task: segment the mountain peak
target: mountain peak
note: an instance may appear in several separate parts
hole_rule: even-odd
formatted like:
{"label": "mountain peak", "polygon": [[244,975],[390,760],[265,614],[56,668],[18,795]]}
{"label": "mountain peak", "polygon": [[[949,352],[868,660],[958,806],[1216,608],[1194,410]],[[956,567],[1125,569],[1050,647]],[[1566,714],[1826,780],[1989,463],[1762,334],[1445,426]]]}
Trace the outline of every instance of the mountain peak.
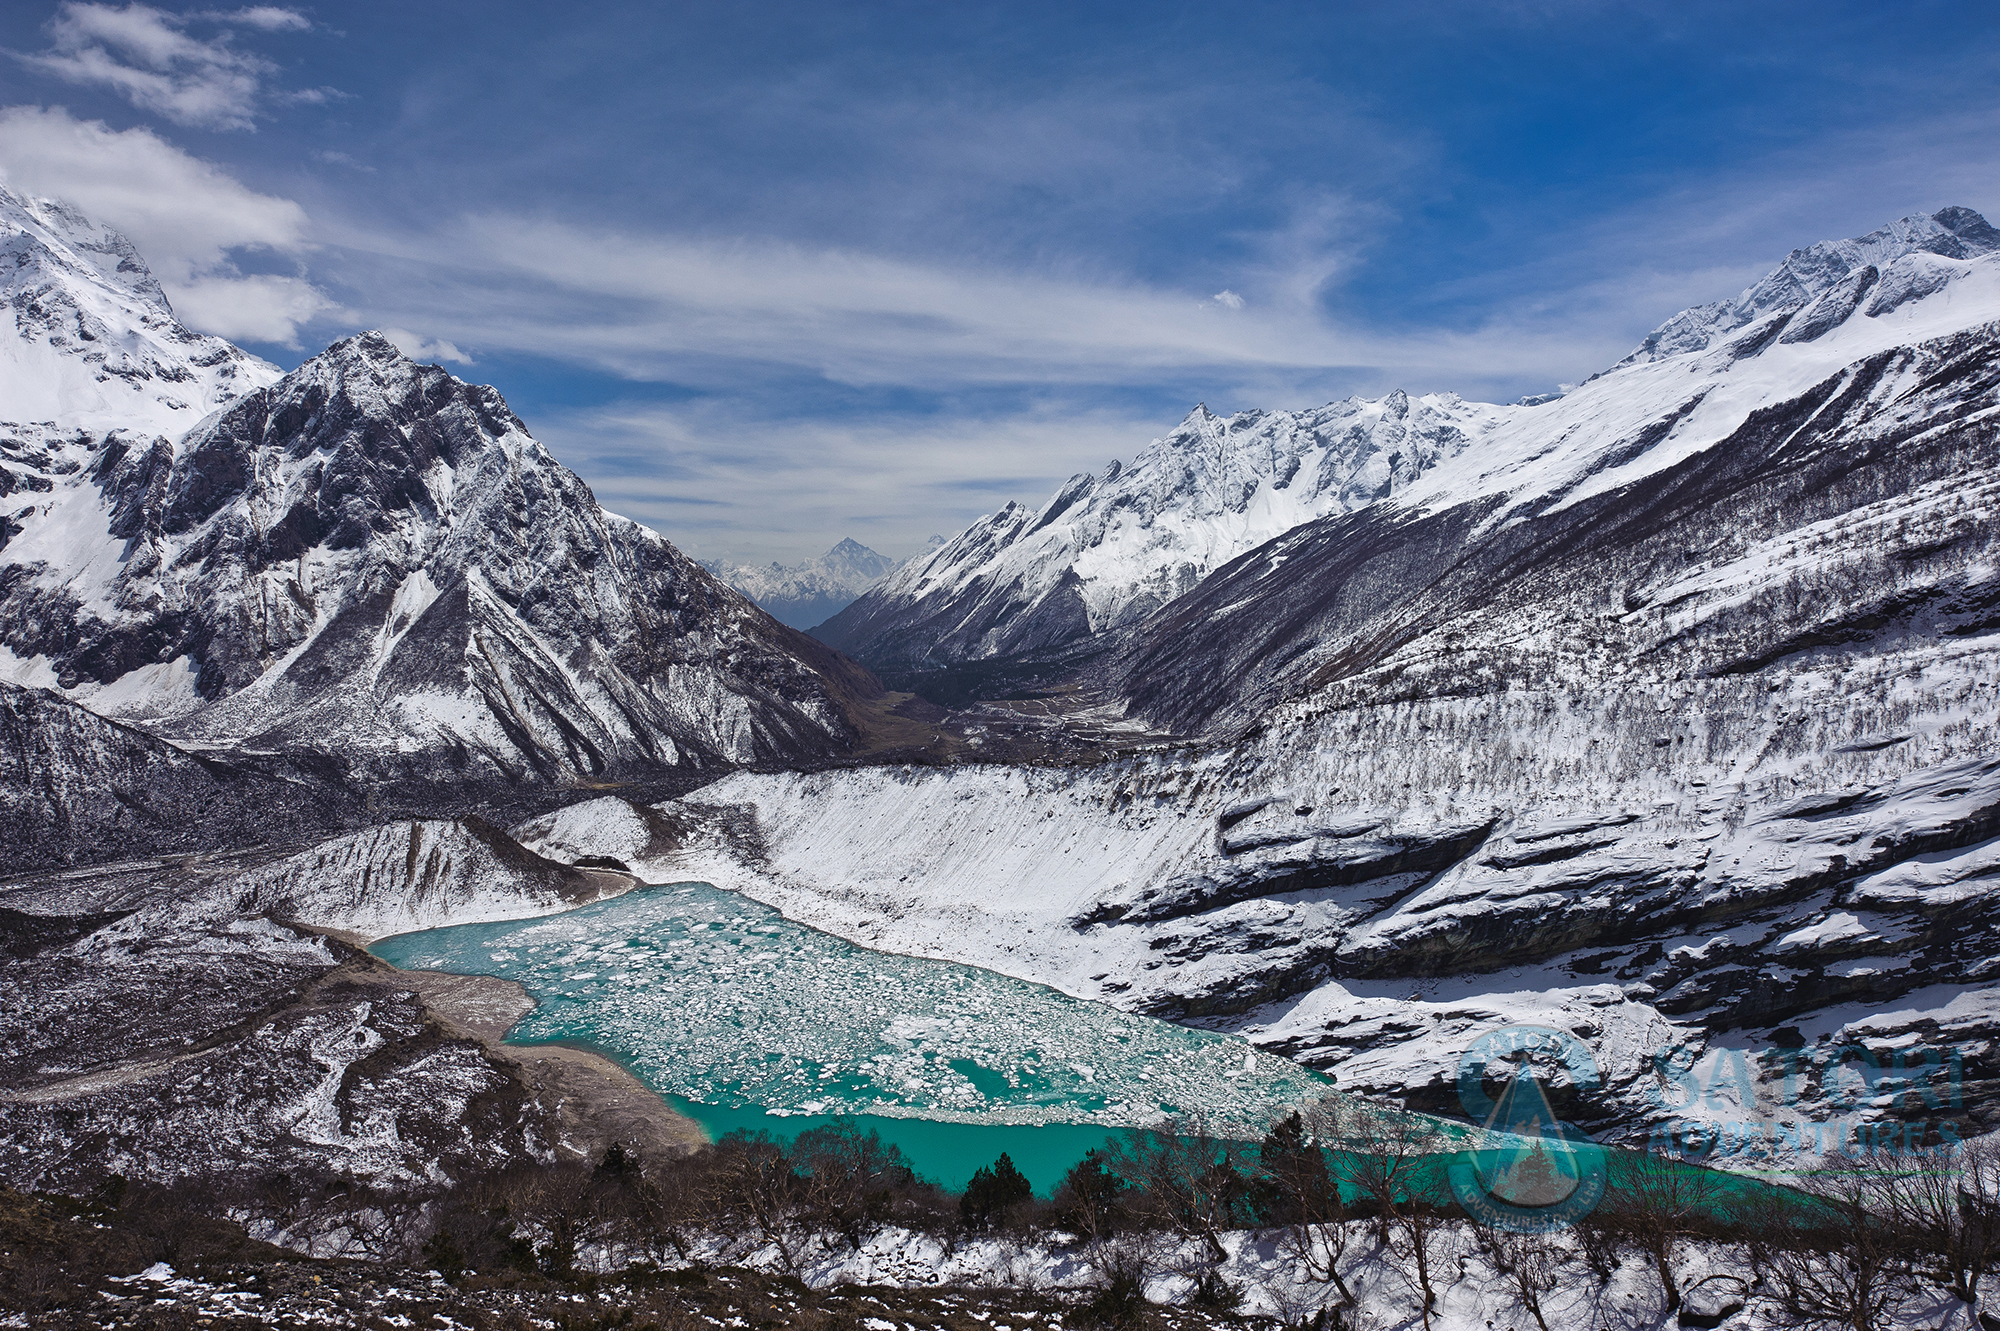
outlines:
{"label": "mountain peak", "polygon": [[33,234],[46,246],[65,253],[109,287],[125,293],[172,317],[171,305],[159,283],[129,238],[93,220],[64,200],[23,195],[0,187],[0,233]]}
{"label": "mountain peak", "polygon": [[280,370],[218,338],[197,333],[180,323],[160,285],[130,240],[63,201],[25,196],[0,187],[0,298],[14,309],[15,353],[0,361],[0,408],[10,419],[98,431],[121,427],[178,438],[213,410],[280,378]]}
{"label": "mountain peak", "polygon": [[1854,272],[1871,265],[1879,270],[1910,254],[1927,253],[1961,261],[2000,251],[2000,233],[1977,210],[1951,205],[1934,213],[1904,216],[1860,237],[1821,242],[1791,251],[1780,265],[1733,299],[1685,309],[1657,327],[1635,350],[1614,366],[1613,370],[1707,348],[1718,339],[1769,315],[1800,310]]}
{"label": "mountain peak", "polygon": [[811,628],[842,609],[897,566],[897,562],[850,538],[843,538],[820,557],[789,566],[774,561],[758,567],[717,560],[704,565],[721,580],[755,602],[782,622],[800,629]]}

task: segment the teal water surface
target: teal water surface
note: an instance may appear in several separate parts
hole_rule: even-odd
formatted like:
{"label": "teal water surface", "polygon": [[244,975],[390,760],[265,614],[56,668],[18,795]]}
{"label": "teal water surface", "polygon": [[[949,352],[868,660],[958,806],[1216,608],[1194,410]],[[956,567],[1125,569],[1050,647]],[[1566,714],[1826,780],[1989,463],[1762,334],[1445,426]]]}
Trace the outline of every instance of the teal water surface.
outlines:
{"label": "teal water surface", "polygon": [[1220,1127],[1256,1136],[1275,1115],[1326,1094],[1328,1080],[1237,1039],[1151,1020],[978,968],[872,951],[791,921],[748,898],[701,883],[644,887],[619,898],[539,919],[452,926],[379,940],[370,951],[397,967],[499,976],[520,982],[538,1004],[507,1037],[512,1044],[573,1043],[609,1054],[715,1135],[742,1127],[785,1137],[838,1116],[857,1115],[903,1149],[922,1174],[952,1188],[1005,1150],[1044,1193],[1070,1164],[1122,1127],[1149,1125],[1174,1114],[1199,1111]]}

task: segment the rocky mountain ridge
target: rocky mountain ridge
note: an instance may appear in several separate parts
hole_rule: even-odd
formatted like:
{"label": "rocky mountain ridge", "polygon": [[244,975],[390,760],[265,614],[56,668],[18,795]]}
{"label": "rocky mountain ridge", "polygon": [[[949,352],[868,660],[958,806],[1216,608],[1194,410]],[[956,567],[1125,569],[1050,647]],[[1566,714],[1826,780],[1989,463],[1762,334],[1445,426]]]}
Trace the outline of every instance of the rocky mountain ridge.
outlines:
{"label": "rocky mountain ridge", "polygon": [[1679,313],[1617,366],[1561,397],[1502,407],[1442,397],[1337,403],[1312,413],[1246,412],[1224,420],[1202,408],[1127,468],[1114,463],[1102,476],[1076,476],[1039,512],[1008,505],[870,592],[815,633],[868,663],[902,677],[970,662],[1045,658],[1119,640],[1223,566],[1287,532],[1380,507],[1390,527],[1412,516],[1507,496],[1484,520],[1495,526],[1640,480],[1731,437],[1755,411],[1791,399],[1867,355],[1972,327],[1999,315],[1988,292],[2000,233],[1970,209],[1947,208],[1934,215],[1911,215],[1865,236],[1801,249],[1737,299]]}
{"label": "rocky mountain ridge", "polygon": [[377,332],[342,340],[287,375],[180,325],[131,243],[61,204],[3,196],[16,336],[1,339],[0,416],[0,531],[0,675],[193,746],[281,752],[328,764],[341,781],[504,786],[711,769],[732,763],[807,759],[846,751],[858,741],[857,718],[881,689],[866,671],[765,614],[650,530],[604,511],[581,480],[555,461],[495,392],[410,361]]}
{"label": "rocky mountain ridge", "polygon": [[1114,461],[1099,474],[1074,476],[1038,511],[1010,503],[925,556],[912,561],[814,632],[816,636],[887,669],[912,670],[1050,648],[1134,623],[1184,594],[1226,561],[1310,519],[1363,507],[1398,492],[1440,461],[1461,454],[1520,409],[1469,403],[1449,394],[1412,398],[1398,391],[1379,400],[1353,399],[1306,411],[1245,412],[1224,418],[1199,405],[1177,428],[1142,451],[1129,466]]}

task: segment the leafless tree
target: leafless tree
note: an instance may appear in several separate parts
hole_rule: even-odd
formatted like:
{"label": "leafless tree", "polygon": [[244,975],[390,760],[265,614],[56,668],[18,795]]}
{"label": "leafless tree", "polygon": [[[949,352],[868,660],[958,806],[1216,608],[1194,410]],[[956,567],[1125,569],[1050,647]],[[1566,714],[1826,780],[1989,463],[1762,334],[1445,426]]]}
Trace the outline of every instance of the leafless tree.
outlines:
{"label": "leafless tree", "polygon": [[1721,1198],[1722,1176],[1655,1153],[1636,1153],[1613,1156],[1604,1209],[1628,1242],[1649,1258],[1662,1291],[1665,1313],[1677,1312],[1685,1296],[1676,1270],[1681,1249],[1690,1238],[1713,1230],[1716,1207]]}
{"label": "leafless tree", "polygon": [[585,1161],[568,1160],[514,1172],[509,1178],[504,1195],[510,1214],[539,1232],[543,1241],[536,1254],[547,1274],[564,1278],[573,1272],[580,1242],[585,1235],[590,1218],[591,1166]]}
{"label": "leafless tree", "polygon": [[1355,1232],[1346,1193],[1359,1191],[1354,1172],[1355,1143],[1366,1129],[1353,1100],[1343,1096],[1331,1096],[1275,1125],[1260,1148],[1258,1163],[1259,1207],[1263,1221],[1278,1225],[1279,1241],[1296,1271],[1312,1281],[1334,1287],[1337,1309],[1355,1306],[1356,1297],[1343,1272]]}
{"label": "leafless tree", "polygon": [[1357,1104],[1352,1121],[1361,1145],[1354,1155],[1353,1176],[1355,1185],[1377,1210],[1377,1227],[1398,1271],[1419,1299],[1424,1327],[1429,1331],[1438,1301],[1438,1271],[1447,1258],[1451,1235],[1447,1217],[1453,1205],[1444,1160],[1452,1145],[1438,1124],[1421,1116]]}
{"label": "leafless tree", "polygon": [[1899,1169],[1891,1176],[1890,1200],[1897,1222],[1911,1233],[1926,1273],[1976,1312],[1980,1279],[2000,1261],[2000,1144],[1989,1138],[1976,1138],[1902,1156]]}
{"label": "leafless tree", "polygon": [[1221,1137],[1202,1116],[1192,1115],[1173,1119],[1156,1130],[1131,1131],[1111,1152],[1111,1169],[1137,1188],[1128,1205],[1145,1220],[1160,1228],[1171,1229],[1198,1241],[1212,1264],[1220,1264],[1227,1256],[1220,1237],[1243,1218],[1248,1190],[1242,1167],[1243,1160],[1241,1143]]}
{"label": "leafless tree", "polygon": [[1914,1237],[1896,1213],[1896,1171],[1908,1162],[1866,1154],[1828,1156],[1822,1169],[1804,1176],[1799,1193],[1770,1195],[1755,1222],[1784,1239],[1758,1244],[1755,1254],[1758,1270],[1784,1314],[1802,1326],[1845,1326],[1852,1331],[1880,1331],[1916,1291]]}
{"label": "leafless tree", "polygon": [[728,1234],[745,1235],[774,1249],[784,1270],[796,1274],[803,1254],[796,1218],[803,1205],[803,1183],[783,1148],[765,1136],[729,1135],[707,1152],[709,1167],[698,1183],[700,1201],[718,1229]]}
{"label": "leafless tree", "polygon": [[1569,1260],[1569,1254],[1559,1239],[1547,1232],[1520,1233],[1488,1228],[1482,1235],[1495,1267],[1505,1279],[1523,1308],[1532,1316],[1541,1331],[1550,1331],[1543,1305],[1544,1299],[1560,1287],[1563,1269]]}

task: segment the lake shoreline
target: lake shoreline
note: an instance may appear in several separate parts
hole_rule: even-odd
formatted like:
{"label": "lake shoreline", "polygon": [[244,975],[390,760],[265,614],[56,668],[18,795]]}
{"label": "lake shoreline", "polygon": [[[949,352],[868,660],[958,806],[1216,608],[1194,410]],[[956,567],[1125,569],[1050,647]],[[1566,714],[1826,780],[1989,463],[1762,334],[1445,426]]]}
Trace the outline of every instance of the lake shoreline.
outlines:
{"label": "lake shoreline", "polygon": [[528,1093],[551,1109],[560,1135],[549,1145],[577,1158],[597,1158],[614,1143],[650,1156],[678,1156],[697,1150],[712,1139],[699,1123],[679,1111],[619,1061],[598,1050],[567,1043],[513,1044],[504,1038],[538,1003],[518,981],[495,976],[400,968],[368,951],[369,940],[345,930],[295,925],[354,951],[350,963],[368,968],[415,992],[428,1013],[453,1036],[479,1042],[491,1061],[514,1072]]}

